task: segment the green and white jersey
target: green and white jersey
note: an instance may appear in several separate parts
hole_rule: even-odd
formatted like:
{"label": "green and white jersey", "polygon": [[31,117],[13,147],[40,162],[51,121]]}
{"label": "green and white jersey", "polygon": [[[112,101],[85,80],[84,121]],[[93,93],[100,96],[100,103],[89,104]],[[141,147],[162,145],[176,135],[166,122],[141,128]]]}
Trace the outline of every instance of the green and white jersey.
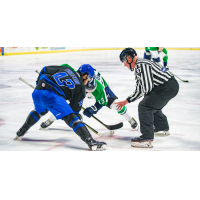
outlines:
{"label": "green and white jersey", "polygon": [[168,57],[166,48],[162,49],[164,50],[160,52],[158,52],[158,47],[145,47],[145,50],[150,52],[151,54],[151,58],[156,58],[160,57],[161,60],[163,60],[163,63],[167,63],[168,61]]}
{"label": "green and white jersey", "polygon": [[106,81],[104,79],[100,73],[95,70],[95,80],[97,85],[94,91],[91,92],[93,93],[87,93],[86,97],[87,96],[90,99],[95,99],[100,105],[105,106],[106,106],[108,102],[107,95],[105,89],[108,85]]}

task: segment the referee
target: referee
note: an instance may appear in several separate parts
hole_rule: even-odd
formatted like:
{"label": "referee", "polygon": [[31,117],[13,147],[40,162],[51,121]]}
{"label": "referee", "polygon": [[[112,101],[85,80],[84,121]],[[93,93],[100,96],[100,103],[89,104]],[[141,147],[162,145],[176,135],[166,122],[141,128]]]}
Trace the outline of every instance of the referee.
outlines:
{"label": "referee", "polygon": [[139,116],[141,131],[142,135],[140,137],[136,137],[132,139],[132,146],[135,147],[148,148],[152,148],[152,142],[154,138],[154,133],[162,133],[169,136],[169,127],[167,117],[162,113],[162,109],[166,106],[168,102],[178,94],[179,89],[179,85],[175,78],[169,71],[165,72],[161,72],[162,66],[149,60],[138,58],[135,50],[131,48],[126,48],[121,52],[120,57],[121,62],[125,64],[123,65],[132,71],[136,70],[135,71],[136,89],[126,100],[116,103],[118,108],[120,108],[125,105],[129,103],[133,102],[143,96],[144,96],[143,100],[139,104],[138,108]]}

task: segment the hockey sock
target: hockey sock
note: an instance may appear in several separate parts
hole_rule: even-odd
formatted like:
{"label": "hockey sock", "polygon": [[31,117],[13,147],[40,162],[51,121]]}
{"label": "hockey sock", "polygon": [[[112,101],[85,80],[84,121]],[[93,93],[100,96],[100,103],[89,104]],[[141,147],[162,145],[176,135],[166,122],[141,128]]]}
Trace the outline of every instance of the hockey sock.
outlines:
{"label": "hockey sock", "polygon": [[117,111],[120,115],[124,115],[127,111],[127,109],[124,105],[120,111],[119,110]]}
{"label": "hockey sock", "polygon": [[41,117],[41,115],[40,115],[34,110],[32,111],[31,111],[27,118],[25,123],[27,123],[30,127],[37,123]]}
{"label": "hockey sock", "polygon": [[127,113],[127,109],[124,105],[123,107],[120,112],[119,110],[118,113],[124,117],[127,121],[130,121],[132,118],[128,112]]}

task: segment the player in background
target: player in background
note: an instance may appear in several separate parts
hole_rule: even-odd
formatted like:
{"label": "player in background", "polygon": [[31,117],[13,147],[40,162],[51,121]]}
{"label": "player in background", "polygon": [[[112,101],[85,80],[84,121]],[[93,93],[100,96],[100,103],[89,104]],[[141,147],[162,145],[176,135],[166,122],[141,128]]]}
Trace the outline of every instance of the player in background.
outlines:
{"label": "player in background", "polygon": [[[93,78],[91,78],[89,82],[85,85],[87,94],[85,95],[90,99],[95,99],[95,104],[85,109],[83,113],[86,116],[90,118],[92,115],[97,114],[100,109],[105,106],[111,109],[115,110],[128,121],[133,129],[138,130],[139,128],[137,123],[135,119],[127,112],[127,108],[124,106],[120,109],[118,109],[116,104],[113,103],[116,102],[117,97],[112,91],[105,80],[99,72],[90,65],[88,64],[83,64],[78,70],[79,73],[83,75],[89,69],[92,75],[93,74],[94,74]],[[41,128],[46,128],[52,124],[56,119],[53,115],[50,118],[41,124]]]}
{"label": "player in background", "polygon": [[144,59],[153,60],[153,62],[156,62],[162,65],[161,71],[165,72],[169,70],[168,65],[167,67],[168,63],[168,57],[166,48],[162,47],[145,47]]}
{"label": "player in background", "polygon": [[[75,71],[72,67],[67,64],[60,66],[47,66],[42,69],[36,82],[36,87],[32,94],[33,99],[35,108],[28,116],[24,124],[18,131],[15,140],[19,140],[32,126],[38,122],[40,118],[46,114],[49,111],[55,116],[57,120],[62,119],[67,125],[71,127],[78,136],[88,145],[90,149],[95,150],[102,150],[106,149],[106,143],[102,142],[95,141],[83,123],[80,119],[78,115],[82,107],[83,100],[86,94],[85,86],[90,79],[93,79],[93,75],[88,71],[83,74]],[[69,100],[69,105],[65,100]]]}

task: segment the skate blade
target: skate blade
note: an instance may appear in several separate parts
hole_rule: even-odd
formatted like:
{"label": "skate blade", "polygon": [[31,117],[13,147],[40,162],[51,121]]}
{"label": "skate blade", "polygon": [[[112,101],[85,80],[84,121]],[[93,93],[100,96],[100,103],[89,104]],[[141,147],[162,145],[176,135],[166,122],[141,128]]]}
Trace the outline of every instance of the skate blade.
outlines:
{"label": "skate blade", "polygon": [[154,135],[159,136],[169,136],[170,135],[169,131],[161,131],[159,132],[155,132]]}
{"label": "skate blade", "polygon": [[153,144],[152,146],[151,142],[132,142],[131,145],[132,147],[141,148],[153,148]]}
{"label": "skate blade", "polygon": [[23,140],[22,137],[17,136],[13,139],[17,141],[22,141]]}
{"label": "skate blade", "polygon": [[102,145],[101,148],[101,150],[106,150],[107,149],[107,145]]}
{"label": "skate blade", "polygon": [[92,147],[92,151],[96,151],[97,149],[97,145],[93,146]]}
{"label": "skate blade", "polygon": [[92,151],[102,151],[107,149],[107,145],[103,145],[99,148],[98,149],[97,145],[93,146],[92,147]]}
{"label": "skate blade", "polygon": [[132,130],[134,131],[138,131],[139,130],[139,126],[137,126],[137,127]]}
{"label": "skate blade", "polygon": [[47,128],[43,128],[41,126],[39,130],[46,131],[50,130]]}
{"label": "skate blade", "polygon": [[113,135],[114,135],[114,131],[112,130],[110,130],[110,131],[102,133],[98,133],[99,136],[102,137],[109,137]]}

